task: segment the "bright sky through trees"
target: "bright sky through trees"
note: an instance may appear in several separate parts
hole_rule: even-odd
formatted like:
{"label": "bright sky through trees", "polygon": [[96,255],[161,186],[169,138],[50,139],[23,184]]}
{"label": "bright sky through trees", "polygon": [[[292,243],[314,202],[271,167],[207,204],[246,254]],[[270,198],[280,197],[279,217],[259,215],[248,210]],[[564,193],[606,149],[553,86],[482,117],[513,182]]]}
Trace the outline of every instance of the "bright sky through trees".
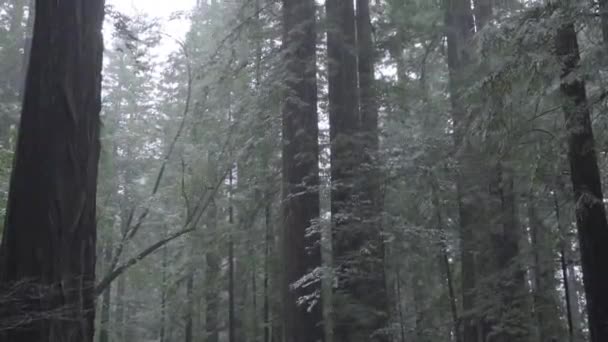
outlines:
{"label": "bright sky through trees", "polygon": [[[178,39],[182,38],[188,29],[189,23],[187,20],[169,20],[169,17],[173,14],[180,11],[187,11],[193,8],[197,0],[108,0],[106,4],[114,6],[118,10],[126,14],[145,13],[151,16],[160,18],[163,25],[163,33]],[[170,41],[170,39],[163,39],[161,55],[165,55],[176,48],[175,43]]]}

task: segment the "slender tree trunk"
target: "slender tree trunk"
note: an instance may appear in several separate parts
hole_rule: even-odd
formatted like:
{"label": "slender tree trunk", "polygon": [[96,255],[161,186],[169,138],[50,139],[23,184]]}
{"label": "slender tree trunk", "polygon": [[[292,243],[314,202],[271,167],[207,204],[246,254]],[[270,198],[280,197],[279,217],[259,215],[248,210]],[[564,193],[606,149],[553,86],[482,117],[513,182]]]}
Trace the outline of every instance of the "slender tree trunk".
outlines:
{"label": "slender tree trunk", "polygon": [[266,199],[267,203],[265,209],[265,236],[264,259],[264,276],[263,280],[264,296],[263,311],[264,333],[264,342],[270,342],[272,322],[270,315],[270,289],[269,285],[270,275],[270,251],[272,243],[271,226],[271,220],[272,216],[270,200],[267,195]]}
{"label": "slender tree trunk", "polygon": [[258,342],[259,337],[258,324],[258,317],[257,288],[257,271],[255,263],[252,268],[251,276],[252,292],[252,314],[251,318],[252,322],[252,330],[253,342]]}
{"label": "slender tree trunk", "polygon": [[[32,341],[90,342],[94,338],[95,304],[94,290],[96,255],[96,194],[97,172],[100,145],[99,140],[101,97],[101,76],[103,43],[101,31],[104,12],[104,0],[80,0],[52,1],[38,0],[31,56],[7,209],[6,224],[0,249],[0,293],[9,290],[13,291],[13,301],[0,306],[1,342]],[[13,316],[20,311],[28,318]]]}
{"label": "slender tree trunk", "polygon": [[476,25],[478,31],[482,29],[487,26],[492,18],[493,11],[492,8],[492,0],[473,0],[474,6],[474,10]]}
{"label": "slender tree trunk", "polygon": [[160,309],[161,313],[160,322],[159,338],[159,342],[166,342],[166,325],[167,307],[167,283],[168,279],[167,275],[168,257],[168,250],[166,245],[162,250],[162,264],[161,277],[162,281],[161,288],[161,298]]}
{"label": "slender tree trunk", "polygon": [[[314,0],[283,0],[284,45],[287,74],[285,99],[283,109],[282,175],[283,179],[283,267],[283,295],[285,334],[285,342],[309,342],[322,341],[324,337],[322,310],[323,306],[320,300],[321,280],[318,270],[321,265],[321,246],[319,219],[320,215],[319,192],[319,158],[317,102],[316,55],[316,9]],[[305,287],[297,283],[310,272],[314,272],[312,281],[314,285]],[[313,295],[313,299],[299,304],[300,298]]]}
{"label": "slender tree trunk", "polygon": [[559,232],[560,232],[561,264],[564,284],[564,288],[568,290],[565,295],[565,305],[567,313],[567,318],[569,326],[569,333],[572,341],[578,342],[583,340],[582,324],[581,309],[579,303],[579,288],[574,269],[574,260],[571,246],[572,241],[568,227],[571,225],[568,219],[563,217],[561,207],[559,203],[560,194],[564,192],[564,185],[558,177],[557,187],[554,192],[553,197],[555,214]]}
{"label": "slender tree trunk", "polygon": [[396,270],[396,294],[397,304],[396,302],[397,307],[399,320],[400,336],[401,342],[406,342],[406,336],[405,319],[403,311],[403,306],[401,292],[401,282],[400,278],[401,276],[399,270]]}
{"label": "slender tree trunk", "polygon": [[608,0],[598,0],[599,4],[600,15],[601,21],[601,28],[604,44],[608,49]]}
{"label": "slender tree trunk", "polygon": [[[443,240],[440,243],[440,260],[441,264],[440,267],[444,272],[443,278],[445,279],[450,305],[450,309],[452,317],[454,341],[461,342],[462,338],[460,331],[460,320],[458,312],[458,306],[454,288],[453,277],[450,265],[448,250],[448,245],[447,241]],[[445,232],[444,227],[444,221],[442,217],[441,210],[438,185],[434,178],[431,181],[431,190],[432,202],[435,213],[436,224],[438,231],[442,234]]]}
{"label": "slender tree trunk", "polygon": [[[109,336],[110,328],[110,319],[111,297],[111,285],[105,290],[102,296],[101,311],[101,316],[100,325],[101,323],[99,338],[99,342],[109,342],[110,340]],[[109,238],[104,249],[104,265],[110,265],[112,261],[112,253],[114,246],[113,247],[112,242]]]}
{"label": "slender tree trunk", "polygon": [[[539,342],[551,342],[556,341],[563,333],[557,300],[558,296],[556,291],[557,287],[555,279],[555,252],[554,245],[555,239],[550,228],[543,223],[537,212],[535,202],[538,200],[531,191],[527,205],[528,217],[532,238],[532,246],[534,258],[534,278],[535,282],[534,293],[535,311],[538,323]],[[568,289],[566,285],[566,293]]]}
{"label": "slender tree trunk", "polygon": [[504,342],[528,341],[531,335],[530,316],[528,316],[531,309],[528,288],[526,282],[525,270],[521,260],[520,249],[520,243],[522,239],[522,230],[518,217],[517,196],[515,192],[513,171],[505,167],[500,161],[495,173],[500,177],[498,181],[498,198],[500,198],[500,224],[502,232],[495,241],[495,251],[497,258],[497,267],[494,271],[498,276],[498,288],[500,292],[501,301],[498,307],[501,313],[498,320],[499,328],[491,327],[493,331],[500,330],[500,337]]}
{"label": "slender tree trunk", "polygon": [[478,318],[475,313],[476,295],[476,285],[477,281],[475,256],[476,252],[475,233],[475,228],[478,222],[482,220],[483,215],[480,211],[479,205],[484,202],[476,198],[478,185],[470,180],[479,180],[473,167],[471,146],[465,139],[465,123],[466,109],[462,93],[471,59],[467,47],[474,31],[474,22],[469,0],[447,0],[446,5],[446,30],[448,50],[449,85],[452,108],[452,117],[455,129],[454,137],[457,154],[458,169],[457,174],[457,185],[460,228],[462,276],[462,300],[463,312],[462,316],[463,342],[476,342],[478,337]]}
{"label": "slender tree trunk", "polygon": [[576,217],[580,247],[588,316],[590,337],[591,342],[599,342],[608,341],[608,275],[603,264],[608,258],[608,249],[604,246],[608,241],[608,224],[604,207],[602,189],[589,110],[584,81],[579,77],[571,77],[579,66],[580,56],[575,27],[573,22],[566,22],[558,29],[556,37],[556,54],[562,63],[562,81],[560,89],[564,102],[563,107],[568,137],[568,158],[570,163],[571,175],[576,207]]}
{"label": "slender tree trunk", "polygon": [[114,325],[115,329],[115,333],[117,342],[125,342],[126,334],[126,300],[127,280],[127,276],[128,275],[124,274],[117,280],[116,300],[115,298],[116,304],[115,323]]}
{"label": "slender tree trunk", "polygon": [[194,279],[194,270],[190,270],[190,273],[187,278],[186,285],[186,292],[187,304],[185,321],[184,342],[193,342],[193,320],[194,312],[193,305],[194,297],[193,299]]}
{"label": "slender tree trunk", "polygon": [[[205,290],[206,314],[205,316],[206,342],[219,342],[219,301],[218,282],[220,271],[220,261],[217,255],[217,251],[213,247],[213,241],[210,241],[207,245],[206,259]],[[215,238],[217,234],[217,206],[213,201],[208,210],[208,226],[209,234]]]}
{"label": "slender tree trunk", "polygon": [[228,220],[230,232],[229,231],[228,252],[228,326],[228,338],[229,342],[236,342],[236,338],[235,333],[236,333],[235,310],[235,269],[234,246],[234,216],[233,193],[234,184],[233,183],[233,175],[234,169],[229,170],[229,195]]}

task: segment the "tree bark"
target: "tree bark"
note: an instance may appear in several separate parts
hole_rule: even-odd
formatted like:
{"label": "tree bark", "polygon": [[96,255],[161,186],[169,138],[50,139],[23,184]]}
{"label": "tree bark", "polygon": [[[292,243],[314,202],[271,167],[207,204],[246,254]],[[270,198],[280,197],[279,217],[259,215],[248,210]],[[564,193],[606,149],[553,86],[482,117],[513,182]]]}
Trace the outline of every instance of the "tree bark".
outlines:
{"label": "tree bark", "polygon": [[[440,243],[440,267],[444,273],[441,277],[445,279],[452,318],[454,340],[457,342],[461,342],[462,336],[460,333],[460,318],[458,312],[458,308],[457,299],[455,293],[453,277],[450,265],[450,258],[448,250],[448,242],[443,239]],[[441,205],[439,194],[439,186],[435,178],[431,178],[431,200],[435,217],[437,228],[441,234],[445,234],[444,224],[444,220],[442,216]]]}
{"label": "tree bark", "polygon": [[[322,310],[323,306],[320,301],[321,281],[318,270],[321,265],[320,233],[319,220],[320,213],[319,194],[319,158],[317,102],[316,53],[316,9],[314,0],[283,0],[284,46],[287,75],[285,99],[282,112],[283,120],[282,164],[283,190],[282,196],[283,252],[283,292],[285,342],[307,342],[322,341],[324,337]],[[308,277],[304,284],[313,284],[309,287],[299,283],[303,277]]]}
{"label": "tree bark", "polygon": [[[205,318],[206,342],[219,342],[218,319],[219,303],[218,282],[220,271],[220,261],[217,255],[217,251],[213,247],[213,241],[211,241],[207,244],[206,261],[206,271],[205,278],[206,280],[205,293],[206,313]],[[212,203],[209,209],[208,218],[208,227],[209,235],[215,237],[217,234],[217,208],[214,202]]]}
{"label": "tree bark", "polygon": [[[371,256],[360,256],[359,251],[365,248],[368,242],[367,225],[362,223],[361,203],[357,199],[363,183],[359,176],[362,159],[359,152],[363,147],[360,140],[361,120],[359,109],[359,94],[357,80],[358,69],[357,60],[357,42],[354,3],[348,0],[327,0],[326,5],[328,28],[327,37],[330,139],[331,163],[331,188],[332,242],[333,259],[337,280],[337,285],[333,294],[334,330],[334,341],[339,342],[373,341],[381,336],[372,334],[383,320],[386,310],[378,313],[372,312],[376,304],[370,305],[369,290],[366,286],[366,276],[371,270],[370,266],[374,261],[382,247],[378,241],[371,241],[374,251]],[[371,90],[372,72],[369,63],[363,66],[363,82],[368,82],[366,90]],[[373,94],[365,93],[367,102],[364,108],[369,113],[373,113]],[[362,270],[361,276],[352,270]],[[371,62],[373,56],[364,56]],[[373,114],[366,117],[373,121]],[[375,127],[366,127],[372,131]]]}
{"label": "tree bark", "polygon": [[578,67],[580,60],[580,55],[574,23],[568,19],[557,31],[555,52],[562,64],[562,79],[560,90],[564,102],[563,107],[568,137],[568,152],[576,211],[576,218],[587,307],[590,338],[591,342],[608,341],[608,274],[603,266],[604,260],[608,260],[608,250],[604,246],[608,241],[608,224],[604,207],[601,180],[598,165],[588,103],[584,81],[579,77],[572,76]]}
{"label": "tree bark", "polygon": [[362,262],[363,266],[358,269],[364,272],[353,290],[368,292],[357,298],[366,308],[366,326],[361,328],[367,330],[364,334],[374,336],[373,341],[388,341],[390,337],[386,332],[390,308],[384,270],[385,252],[381,223],[382,213],[381,188],[381,177],[379,163],[379,127],[378,110],[375,75],[375,49],[372,33],[372,26],[369,0],[356,0],[356,23],[358,63],[359,97],[360,103],[359,110],[360,118],[358,134],[362,149],[363,159],[359,167],[358,175],[360,207],[358,211],[361,216],[363,243],[369,253]]}
{"label": "tree bark", "polygon": [[605,47],[608,48],[608,0],[598,0],[599,4],[600,15],[601,21],[601,27],[602,35]]}
{"label": "tree bark", "polygon": [[462,327],[462,338],[464,342],[476,342],[478,337],[478,318],[475,311],[477,278],[475,256],[476,252],[475,229],[478,222],[482,220],[483,215],[480,211],[479,205],[484,202],[475,196],[479,192],[476,171],[473,167],[471,145],[465,140],[466,126],[466,109],[462,93],[466,78],[466,72],[471,62],[471,57],[467,48],[474,32],[474,22],[469,0],[447,0],[446,5],[446,30],[448,50],[449,85],[452,110],[452,119],[454,123],[454,137],[457,154],[457,161],[458,165],[457,178],[458,207],[460,223],[460,228],[462,275],[462,301],[463,311],[461,319]]}
{"label": "tree bark", "polygon": [[235,268],[234,245],[234,215],[233,192],[234,187],[233,176],[234,168],[229,171],[229,190],[228,218],[229,230],[228,253],[228,342],[236,342],[236,330],[235,297]]}
{"label": "tree bark", "polygon": [[271,342],[271,329],[272,325],[270,307],[270,259],[270,252],[272,243],[271,226],[271,219],[272,215],[271,208],[270,199],[267,195],[266,199],[267,203],[265,209],[265,232],[264,255],[264,259],[263,294],[264,301],[263,304],[263,323],[264,337],[263,342]]}
{"label": "tree bark", "polygon": [[[110,340],[109,334],[110,330],[111,289],[111,285],[105,290],[102,296],[101,311],[100,329],[99,342],[109,342]],[[109,238],[104,249],[104,265],[109,266],[112,260],[112,252],[114,247],[112,244],[112,240]]]}
{"label": "tree bark", "polygon": [[159,335],[159,342],[166,342],[166,328],[167,306],[167,298],[168,292],[167,287],[168,275],[167,277],[168,257],[168,249],[166,245],[162,250],[162,257],[161,266],[162,268],[161,273],[162,273],[161,277],[162,281],[161,288],[161,296],[160,311],[161,311]]}
{"label": "tree bark", "polygon": [[539,342],[548,342],[557,341],[558,337],[563,335],[559,310],[557,299],[558,297],[556,280],[555,279],[555,237],[550,228],[544,224],[537,211],[535,202],[539,199],[531,193],[527,205],[529,225],[532,237],[532,244],[534,259],[534,278],[535,282],[534,291],[535,313],[536,313],[539,336]]}
{"label": "tree bark", "polygon": [[193,296],[194,282],[194,270],[190,270],[190,274],[187,276],[186,287],[186,294],[187,302],[184,332],[184,342],[193,342],[193,321],[194,311],[193,304],[194,300]]}
{"label": "tree bark", "polygon": [[493,311],[498,314],[498,320],[494,322],[490,320],[486,320],[489,324],[490,330],[485,332],[484,338],[489,338],[490,333],[499,335],[497,341],[501,340],[505,342],[529,341],[531,331],[529,311],[531,310],[524,266],[521,261],[520,246],[522,239],[522,230],[518,217],[517,197],[515,190],[513,171],[504,166],[503,162],[499,162],[496,169],[497,181],[497,197],[500,201],[499,213],[499,221],[500,233],[493,236],[493,246],[496,259],[496,267],[493,271],[494,275],[498,280],[497,284],[500,297],[500,301]]}
{"label": "tree bark", "polygon": [[492,17],[492,5],[491,0],[474,0],[474,9],[477,31],[481,30],[489,24]]}
{"label": "tree bark", "polygon": [[[101,96],[101,76],[103,43],[101,31],[104,12],[104,0],[80,0],[52,1],[38,0],[36,4],[37,8],[30,62],[8,203],[6,226],[0,251],[0,294],[10,289],[14,290],[11,302],[1,305],[0,321],[8,325],[0,335],[0,341],[40,341],[83,342],[92,341],[94,334],[95,302],[94,290],[96,255],[96,186],[100,144],[99,139]],[[24,321],[14,316],[20,312],[30,319]]]}

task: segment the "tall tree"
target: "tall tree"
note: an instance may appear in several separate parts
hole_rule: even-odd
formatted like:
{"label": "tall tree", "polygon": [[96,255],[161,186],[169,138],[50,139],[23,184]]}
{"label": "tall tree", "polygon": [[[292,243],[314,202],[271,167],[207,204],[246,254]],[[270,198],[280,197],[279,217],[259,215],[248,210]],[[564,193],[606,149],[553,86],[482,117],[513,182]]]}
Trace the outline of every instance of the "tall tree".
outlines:
{"label": "tall tree", "polygon": [[371,337],[369,323],[375,320],[367,320],[368,307],[361,300],[372,290],[361,286],[364,282],[364,257],[359,253],[366,242],[364,235],[364,226],[360,224],[358,215],[356,193],[358,189],[357,178],[360,162],[360,145],[358,138],[360,127],[357,75],[358,70],[357,59],[357,44],[354,2],[346,0],[327,0],[326,7],[328,27],[327,40],[329,119],[330,129],[332,244],[333,259],[337,280],[337,286],[333,295],[334,325],[334,339],[341,342],[352,341],[369,341]]}
{"label": "tall tree", "polygon": [[322,308],[320,301],[321,285],[317,269],[321,267],[320,229],[318,224],[320,215],[319,192],[319,157],[318,134],[316,60],[316,9],[314,0],[283,0],[284,52],[286,74],[285,83],[286,90],[282,112],[282,142],[283,211],[282,215],[283,235],[284,283],[282,284],[284,292],[285,338],[287,342],[323,341]]}
{"label": "tall tree", "polygon": [[573,18],[567,11],[570,1],[563,1],[558,8],[562,15],[563,24],[558,28],[555,38],[555,52],[561,63],[562,70],[560,91],[563,101],[563,109],[567,131],[568,157],[570,165],[571,179],[576,207],[576,218],[580,249],[587,308],[590,338],[592,342],[608,341],[608,291],[608,274],[603,266],[603,260],[608,260],[608,250],[603,246],[608,240],[608,224],[604,205],[600,174],[591,122],[589,104],[587,97],[584,80],[576,74],[580,61],[580,52]]}
{"label": "tall tree", "polygon": [[389,302],[384,271],[385,252],[381,224],[382,207],[381,202],[381,188],[382,178],[380,173],[379,146],[379,127],[377,89],[375,77],[375,59],[376,55],[373,37],[372,21],[369,0],[356,0],[356,28],[359,90],[359,123],[358,134],[363,154],[363,159],[359,166],[357,196],[360,200],[360,212],[363,231],[361,233],[365,241],[365,246],[369,253],[362,262],[359,272],[363,272],[357,285],[360,291],[371,291],[357,299],[370,309],[366,312],[368,335],[374,335],[376,341],[383,341],[388,339],[388,334],[380,330],[387,328],[389,307]]}
{"label": "tall tree", "polygon": [[101,104],[101,76],[103,43],[101,31],[104,13],[104,0],[71,0],[56,2],[40,0],[36,2],[36,18],[20,126],[9,197],[6,224],[0,252],[0,284],[2,292],[13,291],[11,301],[1,307],[0,320],[7,325],[0,335],[0,341],[41,341],[84,342],[93,340],[95,309],[94,291],[96,252],[96,188],[99,151],[99,115]]}
{"label": "tall tree", "polygon": [[469,0],[450,0],[445,3],[445,17],[448,53],[449,85],[455,146],[458,152],[457,157],[458,168],[457,173],[457,187],[461,248],[463,311],[462,324],[463,341],[468,342],[476,341],[478,337],[478,323],[475,310],[477,279],[475,257],[475,231],[478,223],[483,217],[479,206],[484,202],[478,199],[478,176],[473,167],[474,163],[472,158],[474,154],[466,137],[466,119],[467,115],[463,92],[468,70],[471,64],[471,55],[468,47],[474,31],[474,21]]}

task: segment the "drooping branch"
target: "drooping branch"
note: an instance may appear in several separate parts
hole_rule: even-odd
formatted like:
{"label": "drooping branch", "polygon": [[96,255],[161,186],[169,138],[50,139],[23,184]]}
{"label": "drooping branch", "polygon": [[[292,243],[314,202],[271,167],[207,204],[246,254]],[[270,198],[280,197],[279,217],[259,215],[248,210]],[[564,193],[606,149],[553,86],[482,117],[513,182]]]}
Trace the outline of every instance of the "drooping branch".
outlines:
{"label": "drooping branch", "polygon": [[130,268],[162,247],[178,238],[191,232],[197,229],[198,225],[202,216],[213,200],[217,192],[227,176],[228,172],[224,172],[223,176],[218,181],[214,186],[210,194],[204,199],[199,202],[192,212],[192,214],[187,217],[181,229],[160,240],[146,248],[136,255],[117,267],[113,267],[103,278],[95,288],[96,297],[103,293],[106,288],[117,278]]}

